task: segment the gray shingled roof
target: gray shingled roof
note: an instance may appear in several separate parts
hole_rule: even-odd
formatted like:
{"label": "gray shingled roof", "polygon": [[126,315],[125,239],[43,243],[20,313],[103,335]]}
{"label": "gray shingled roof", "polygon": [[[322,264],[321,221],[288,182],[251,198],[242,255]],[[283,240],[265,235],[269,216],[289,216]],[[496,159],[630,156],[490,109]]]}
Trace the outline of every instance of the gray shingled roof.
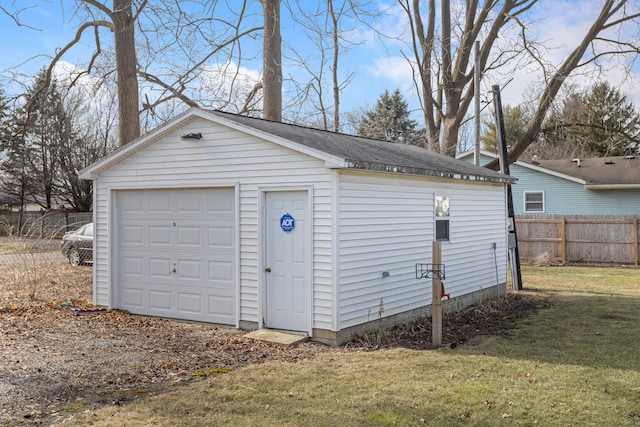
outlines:
{"label": "gray shingled roof", "polygon": [[570,159],[556,160],[520,160],[520,161],[583,180],[589,185],[617,185],[640,184],[640,158],[630,157],[632,158],[621,157],[589,158],[580,159],[579,163]]}
{"label": "gray shingled roof", "polygon": [[310,128],[296,125],[270,121],[217,111],[210,111],[215,115],[247,127],[312,148],[343,159],[347,162],[349,168],[403,173],[460,179],[500,182],[515,182],[513,178],[492,170],[478,166],[415,146],[371,139]]}

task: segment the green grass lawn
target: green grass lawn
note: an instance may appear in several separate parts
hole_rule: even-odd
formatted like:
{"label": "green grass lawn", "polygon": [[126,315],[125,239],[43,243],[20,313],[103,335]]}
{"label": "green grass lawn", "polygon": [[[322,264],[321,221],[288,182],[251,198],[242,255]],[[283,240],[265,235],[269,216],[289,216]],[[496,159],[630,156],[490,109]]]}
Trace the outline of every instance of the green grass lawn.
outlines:
{"label": "green grass lawn", "polygon": [[123,407],[110,407],[76,417],[68,423],[82,425],[130,425],[192,426],[213,425],[271,426],[474,426],[512,425],[523,426],[640,426],[640,270],[628,268],[553,267],[527,267],[522,270],[525,292],[549,297],[550,307],[542,309],[504,336],[485,336],[452,349],[432,351],[389,350],[376,352],[326,354],[313,360],[296,363],[272,363],[225,373],[171,393],[154,397]]}

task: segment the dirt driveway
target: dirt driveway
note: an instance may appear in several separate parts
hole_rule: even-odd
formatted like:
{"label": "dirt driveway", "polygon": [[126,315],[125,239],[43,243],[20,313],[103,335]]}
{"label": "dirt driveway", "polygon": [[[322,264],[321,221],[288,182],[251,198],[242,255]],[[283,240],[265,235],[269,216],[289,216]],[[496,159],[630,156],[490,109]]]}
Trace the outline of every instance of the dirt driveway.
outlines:
{"label": "dirt driveway", "polygon": [[118,405],[232,369],[269,360],[294,361],[315,356],[319,352],[340,351],[317,343],[306,343],[288,348],[243,338],[244,332],[232,328],[135,316],[118,311],[79,315],[72,313],[72,308],[91,309],[91,267],[71,267],[60,255],[23,255],[0,255],[0,271],[4,279],[0,287],[0,425],[49,425],[80,412],[104,405]]}
{"label": "dirt driveway", "polygon": [[[296,361],[313,357],[323,352],[367,351],[399,346],[428,350],[431,333],[428,322],[423,321],[384,334],[381,339],[373,335],[342,348],[333,348],[309,341],[289,348],[243,338],[244,332],[229,327],[134,316],[117,310],[83,315],[72,314],[72,308],[91,309],[92,282],[90,267],[71,267],[58,253],[0,255],[0,363],[0,425],[50,425],[79,413],[105,405],[120,405],[234,369],[267,361]],[[512,321],[533,311],[536,303],[517,295],[501,301],[473,307],[455,316],[447,316],[442,340],[452,346],[478,334],[498,333],[512,326]]]}

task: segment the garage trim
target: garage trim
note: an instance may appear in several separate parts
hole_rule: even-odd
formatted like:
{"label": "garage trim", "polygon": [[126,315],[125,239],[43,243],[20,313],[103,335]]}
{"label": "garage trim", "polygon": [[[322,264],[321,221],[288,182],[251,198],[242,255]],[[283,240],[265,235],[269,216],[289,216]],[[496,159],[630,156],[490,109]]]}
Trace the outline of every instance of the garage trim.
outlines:
{"label": "garage trim", "polygon": [[[228,185],[193,185],[185,187],[179,185],[171,186],[147,187],[142,188],[134,186],[121,186],[109,189],[108,210],[111,214],[109,219],[106,223],[108,228],[106,231],[108,248],[106,252],[108,259],[107,281],[111,284],[110,291],[107,296],[109,308],[118,308],[119,295],[120,287],[118,283],[119,272],[121,267],[118,252],[119,248],[118,223],[119,219],[118,192],[123,191],[149,191],[166,190],[170,191],[189,190],[204,190],[227,189],[234,191],[233,199],[235,228],[233,259],[234,263],[233,271],[234,277],[234,304],[235,316],[234,323],[229,325],[240,328],[241,308],[240,269],[240,217],[239,182]],[[94,269],[97,267],[94,262]]]}
{"label": "garage trim", "polygon": [[266,270],[267,254],[267,223],[268,219],[267,210],[267,193],[274,192],[293,192],[298,191],[307,193],[307,203],[308,221],[307,228],[310,238],[308,243],[309,247],[310,259],[307,272],[308,276],[311,280],[311,287],[307,301],[309,305],[308,322],[309,327],[307,333],[309,337],[313,337],[314,302],[313,298],[314,292],[314,282],[313,278],[314,264],[314,253],[313,249],[314,243],[313,232],[314,228],[313,219],[314,217],[313,204],[313,186],[262,186],[258,188],[259,204],[258,208],[260,213],[258,242],[259,248],[259,277],[258,328],[262,329],[267,327],[265,322],[267,310],[267,274]]}

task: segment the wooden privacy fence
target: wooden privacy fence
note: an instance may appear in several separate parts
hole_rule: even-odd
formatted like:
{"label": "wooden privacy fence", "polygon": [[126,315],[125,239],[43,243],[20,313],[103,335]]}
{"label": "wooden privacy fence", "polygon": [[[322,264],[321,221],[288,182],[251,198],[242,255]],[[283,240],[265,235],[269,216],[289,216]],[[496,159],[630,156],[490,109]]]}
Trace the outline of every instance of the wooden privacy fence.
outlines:
{"label": "wooden privacy fence", "polygon": [[587,263],[630,264],[638,266],[639,262],[639,251],[638,216],[630,215],[518,215],[516,219],[516,224],[520,258],[526,261],[573,263]]}
{"label": "wooden privacy fence", "polygon": [[84,224],[92,221],[92,212],[86,212],[54,211],[44,213],[38,212],[20,212],[0,211],[0,236],[15,235],[43,238],[55,238],[60,237],[67,231],[72,230]]}

